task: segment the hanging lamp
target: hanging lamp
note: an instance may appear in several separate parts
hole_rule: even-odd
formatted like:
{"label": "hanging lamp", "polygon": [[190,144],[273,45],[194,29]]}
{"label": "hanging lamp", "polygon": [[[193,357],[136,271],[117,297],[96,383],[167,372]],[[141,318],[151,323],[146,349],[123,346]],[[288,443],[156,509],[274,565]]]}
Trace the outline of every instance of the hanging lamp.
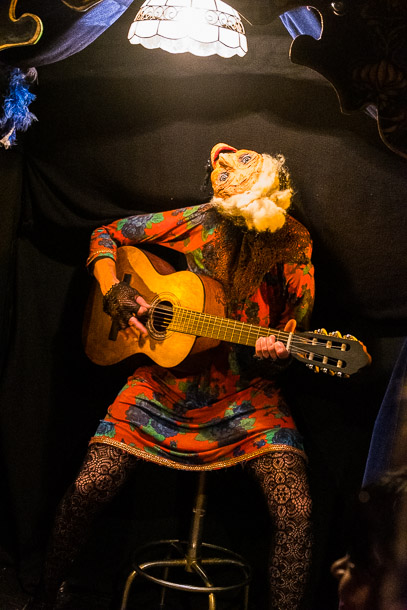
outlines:
{"label": "hanging lamp", "polygon": [[237,55],[243,57],[247,52],[247,42],[243,24],[238,12],[230,6],[221,0],[146,0],[140,8],[129,30],[128,37],[131,44],[140,44],[149,49],[160,48],[172,53],[180,53],[189,52],[198,56],[207,56],[215,54],[228,58]]}

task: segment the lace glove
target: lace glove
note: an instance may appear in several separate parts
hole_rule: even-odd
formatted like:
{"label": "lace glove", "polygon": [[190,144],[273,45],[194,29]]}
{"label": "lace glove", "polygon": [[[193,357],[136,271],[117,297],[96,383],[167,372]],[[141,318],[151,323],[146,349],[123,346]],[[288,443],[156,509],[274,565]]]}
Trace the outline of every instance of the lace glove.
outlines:
{"label": "lace glove", "polygon": [[119,325],[120,329],[125,329],[128,325],[129,319],[133,316],[137,316],[140,306],[136,301],[136,299],[139,294],[135,289],[125,282],[120,282],[113,285],[103,297],[103,311],[109,315],[112,319],[115,322]]}

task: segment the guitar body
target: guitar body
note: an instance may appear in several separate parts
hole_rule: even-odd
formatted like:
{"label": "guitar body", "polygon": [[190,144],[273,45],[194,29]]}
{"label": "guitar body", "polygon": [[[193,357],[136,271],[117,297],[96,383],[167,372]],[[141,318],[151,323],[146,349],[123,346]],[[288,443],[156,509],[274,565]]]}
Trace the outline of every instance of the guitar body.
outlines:
{"label": "guitar body", "polygon": [[[95,280],[88,302],[83,328],[83,341],[86,354],[96,364],[104,366],[114,364],[138,353],[148,356],[156,363],[166,368],[178,366],[189,356],[197,356],[218,345],[220,341],[215,339],[195,336],[178,332],[170,332],[161,337],[154,333],[147,336],[126,340],[123,333],[112,333],[112,320],[103,310],[103,296]],[[138,291],[149,304],[158,300],[177,305],[181,303],[184,307],[196,311],[225,317],[225,298],[219,283],[206,276],[200,276],[188,271],[175,272],[170,265],[155,255],[131,246],[125,246],[118,249],[116,265],[118,278],[128,283]]]}

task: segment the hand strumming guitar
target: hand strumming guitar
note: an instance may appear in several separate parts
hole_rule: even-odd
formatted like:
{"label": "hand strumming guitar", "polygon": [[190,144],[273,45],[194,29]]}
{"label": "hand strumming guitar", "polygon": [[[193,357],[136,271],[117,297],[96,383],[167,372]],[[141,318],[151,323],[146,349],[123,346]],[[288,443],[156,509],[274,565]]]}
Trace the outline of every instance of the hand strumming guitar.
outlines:
{"label": "hand strumming guitar", "polygon": [[119,281],[116,275],[116,264],[110,259],[104,258],[96,262],[94,269],[94,274],[99,283],[104,299],[104,311],[110,315],[112,319],[119,324],[120,330],[128,338],[141,335],[145,336],[149,333],[146,328],[140,320],[147,312],[150,306],[138,292],[128,284]]}

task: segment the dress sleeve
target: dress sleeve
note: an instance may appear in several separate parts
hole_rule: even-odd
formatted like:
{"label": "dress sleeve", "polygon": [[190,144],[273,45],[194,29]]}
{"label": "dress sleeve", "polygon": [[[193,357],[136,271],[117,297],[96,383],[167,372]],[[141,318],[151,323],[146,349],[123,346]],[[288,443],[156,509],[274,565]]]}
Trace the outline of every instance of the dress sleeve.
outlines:
{"label": "dress sleeve", "polygon": [[205,206],[199,205],[164,212],[137,215],[115,221],[110,224],[95,229],[91,235],[89,256],[86,263],[89,270],[99,258],[110,258],[115,261],[118,247],[135,245],[144,242],[157,243],[184,252],[194,248],[194,235],[195,241],[200,240],[195,228],[201,224],[203,211]]}
{"label": "dress sleeve", "polygon": [[288,263],[284,264],[284,270],[286,303],[279,323],[280,328],[283,328],[286,323],[291,319],[297,320],[297,330],[308,330],[313,307],[315,294],[314,273],[314,267],[311,261],[311,254],[312,244],[307,250],[307,262],[303,263]]}

